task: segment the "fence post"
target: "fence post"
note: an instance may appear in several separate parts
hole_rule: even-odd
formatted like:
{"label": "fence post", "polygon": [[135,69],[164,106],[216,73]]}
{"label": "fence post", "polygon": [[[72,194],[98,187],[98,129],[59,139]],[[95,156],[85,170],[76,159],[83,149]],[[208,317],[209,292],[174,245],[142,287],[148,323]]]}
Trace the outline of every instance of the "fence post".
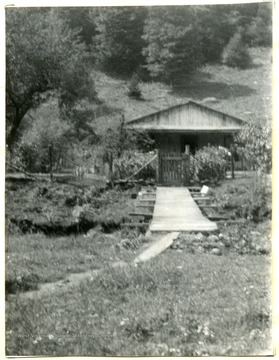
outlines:
{"label": "fence post", "polygon": [[49,156],[50,172],[50,180],[53,181],[53,145],[52,143],[49,147]]}

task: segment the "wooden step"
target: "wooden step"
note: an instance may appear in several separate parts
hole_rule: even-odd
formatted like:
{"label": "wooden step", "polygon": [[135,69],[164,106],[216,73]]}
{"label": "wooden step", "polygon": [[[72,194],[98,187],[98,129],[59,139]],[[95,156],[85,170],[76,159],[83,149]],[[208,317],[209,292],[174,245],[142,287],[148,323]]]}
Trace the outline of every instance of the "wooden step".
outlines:
{"label": "wooden step", "polygon": [[150,223],[149,225],[149,222],[143,223],[145,222],[141,223],[135,223],[137,222],[133,223],[134,222],[130,223],[125,223],[121,224],[121,227],[149,227]]}
{"label": "wooden step", "polygon": [[194,195],[193,199],[196,201],[207,201],[214,200],[212,198],[208,197],[195,197]]}
{"label": "wooden step", "polygon": [[230,218],[226,216],[218,215],[210,215],[208,216],[207,216],[209,220],[214,221],[221,221],[230,220]]}
{"label": "wooden step", "polygon": [[189,186],[191,187],[187,187],[190,192],[200,192],[201,191],[201,187],[193,186]]}
{"label": "wooden step", "polygon": [[215,208],[215,209],[220,207],[218,205],[210,204],[212,205],[202,204],[197,205],[201,208]]}
{"label": "wooden step", "polygon": [[153,203],[157,200],[155,199],[141,199],[140,197],[139,201],[142,202],[151,202]]}
{"label": "wooden step", "polygon": [[156,195],[141,195],[143,196],[139,196],[138,199],[145,200],[150,200],[148,199],[152,200],[155,200],[156,199]]}
{"label": "wooden step", "polygon": [[236,220],[222,220],[218,221],[218,224],[242,224],[247,222],[247,220],[245,219],[240,219]]}
{"label": "wooden step", "polygon": [[142,192],[144,191],[141,192],[142,196],[156,196],[156,192]]}
{"label": "wooden step", "polygon": [[152,213],[137,212],[133,212],[129,214],[129,216],[142,217],[150,219],[152,219],[153,215]]}
{"label": "wooden step", "polygon": [[145,205],[141,204],[136,204],[136,208],[148,208],[153,209],[154,207],[154,205],[146,204]]}

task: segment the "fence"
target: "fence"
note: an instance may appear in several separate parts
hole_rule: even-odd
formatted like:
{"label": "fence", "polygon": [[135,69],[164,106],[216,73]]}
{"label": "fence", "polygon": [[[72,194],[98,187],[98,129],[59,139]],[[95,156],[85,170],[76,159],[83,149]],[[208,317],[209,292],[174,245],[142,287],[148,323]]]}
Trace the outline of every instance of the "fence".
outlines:
{"label": "fence", "polygon": [[47,178],[51,180],[61,181],[64,179],[86,183],[94,182],[95,180],[110,181],[127,178],[141,174],[148,175],[148,171],[155,174],[155,167],[150,160],[154,156],[154,152],[146,153],[131,151],[126,151],[119,157],[111,151],[107,151],[100,146],[95,146],[83,148],[71,143],[67,144],[51,143],[40,148],[40,151],[34,151],[33,153],[31,148],[21,149],[21,158],[15,163],[16,154],[7,157],[7,172],[20,172],[30,176],[34,176],[38,178]]}

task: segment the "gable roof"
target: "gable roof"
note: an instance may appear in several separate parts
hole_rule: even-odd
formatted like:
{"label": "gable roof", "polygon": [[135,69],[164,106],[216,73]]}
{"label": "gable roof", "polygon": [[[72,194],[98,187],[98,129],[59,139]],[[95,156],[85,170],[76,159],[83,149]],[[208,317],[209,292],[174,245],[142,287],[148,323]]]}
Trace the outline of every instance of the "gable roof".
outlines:
{"label": "gable roof", "polygon": [[224,131],[231,132],[240,130],[244,123],[244,121],[238,118],[219,111],[193,101],[189,101],[183,104],[179,104],[130,121],[125,124],[126,129],[130,129],[147,130],[152,132],[163,131],[201,132],[206,131]]}

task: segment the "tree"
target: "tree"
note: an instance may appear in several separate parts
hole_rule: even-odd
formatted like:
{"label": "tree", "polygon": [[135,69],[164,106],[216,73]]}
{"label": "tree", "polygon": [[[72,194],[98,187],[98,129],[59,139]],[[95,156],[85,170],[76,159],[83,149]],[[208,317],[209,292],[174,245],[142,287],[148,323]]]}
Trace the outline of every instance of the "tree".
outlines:
{"label": "tree", "polygon": [[247,31],[245,35],[246,41],[250,43],[253,46],[261,46],[272,47],[272,8],[273,2],[263,3],[258,4],[258,10],[256,16],[254,16],[250,24],[247,28]]}
{"label": "tree", "polygon": [[101,68],[115,74],[126,75],[130,75],[137,70],[144,60],[142,53],[143,41],[142,36],[143,32],[144,20],[146,16],[146,8],[142,7],[123,7],[117,8],[113,7],[111,8],[100,8],[95,21],[96,21],[97,34],[95,38],[95,49]]}
{"label": "tree", "polygon": [[87,45],[88,49],[92,46],[96,32],[96,25],[95,20],[97,12],[97,8],[75,7],[71,7],[69,8],[61,8],[60,11],[63,17],[72,30],[80,30],[79,34],[83,42]]}
{"label": "tree", "polygon": [[90,69],[87,65],[88,58],[85,50],[85,46],[80,40],[77,31],[71,30],[60,16],[58,10],[50,9],[9,8],[6,12],[6,103],[7,145],[12,147],[17,137],[19,128],[26,114],[46,100],[50,94],[55,94],[59,100],[60,109],[64,111],[75,106],[80,101],[84,99],[96,101],[96,92],[90,74]]}
{"label": "tree", "polygon": [[243,69],[245,69],[252,65],[252,60],[248,50],[248,46],[244,43],[241,29],[237,32],[236,32],[229,42],[228,44],[224,49],[222,56],[222,62],[226,65],[230,67],[237,67]]}
{"label": "tree", "polygon": [[198,20],[198,26],[200,30],[201,37],[202,51],[205,63],[216,63],[220,62],[222,51],[229,41],[231,37],[234,33],[236,28],[235,23],[235,16],[233,16],[230,5],[210,5],[200,7],[199,15]]}
{"label": "tree", "polygon": [[147,42],[142,52],[146,56],[147,68],[151,76],[158,79],[170,81],[177,77],[191,73],[203,63],[203,59],[201,43],[201,35],[197,26],[198,22],[198,18],[199,8],[187,6],[176,6],[172,7],[151,8],[145,24],[143,39]]}

